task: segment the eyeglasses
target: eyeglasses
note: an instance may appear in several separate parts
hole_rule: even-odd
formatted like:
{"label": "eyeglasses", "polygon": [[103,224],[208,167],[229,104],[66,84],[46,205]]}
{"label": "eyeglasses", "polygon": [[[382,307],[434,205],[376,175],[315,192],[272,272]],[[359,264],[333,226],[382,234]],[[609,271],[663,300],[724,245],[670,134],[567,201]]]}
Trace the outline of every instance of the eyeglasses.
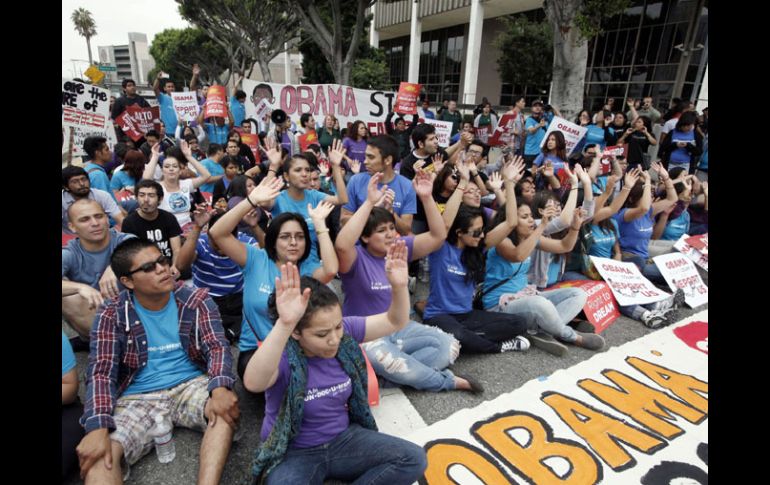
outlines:
{"label": "eyeglasses", "polygon": [[468,150],[468,154],[475,157],[481,157],[483,154],[483,152],[476,151],[472,150]]}
{"label": "eyeglasses", "polygon": [[456,181],[459,181],[459,176],[456,174],[454,173],[450,175],[451,178]]}
{"label": "eyeglasses", "polygon": [[165,267],[169,266],[171,263],[171,259],[164,255],[161,255],[157,260],[143,264],[138,268],[129,272],[126,276],[129,276],[140,271],[147,273],[153,272],[158,264]]}
{"label": "eyeglasses", "polygon": [[471,237],[478,238],[480,237],[484,234],[484,230],[483,229],[479,229],[472,232],[467,232]]}
{"label": "eyeglasses", "polygon": [[285,233],[280,235],[279,234],[278,239],[284,242],[287,242],[293,239],[298,242],[301,242],[305,240],[305,238],[304,234],[291,234]]}

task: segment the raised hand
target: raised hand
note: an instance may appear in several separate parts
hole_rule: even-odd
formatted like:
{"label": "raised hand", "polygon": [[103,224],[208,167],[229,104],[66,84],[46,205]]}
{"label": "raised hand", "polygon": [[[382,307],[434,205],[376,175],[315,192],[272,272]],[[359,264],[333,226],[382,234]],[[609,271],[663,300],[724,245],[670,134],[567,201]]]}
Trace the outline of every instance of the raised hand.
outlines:
{"label": "raised hand", "polygon": [[591,184],[591,180],[590,177],[580,164],[576,164],[575,167],[575,174],[581,182],[581,183],[586,184]]}
{"label": "raised hand", "polygon": [[335,139],[333,143],[328,152],[328,157],[329,161],[332,165],[336,167],[340,167],[345,155],[346,151],[341,140]]}
{"label": "raised hand", "polygon": [[645,184],[649,184],[651,179],[650,176],[649,171],[642,171],[641,174],[641,176]]}
{"label": "raised hand", "polygon": [[478,169],[476,163],[471,159],[470,159],[464,163],[468,168],[471,173],[478,172]]}
{"label": "raised hand", "polygon": [[376,172],[370,179],[367,188],[367,201],[371,202],[374,206],[383,197],[387,189],[387,184],[380,189],[378,189],[378,184],[384,175],[380,172]]}
{"label": "raised hand", "polygon": [[447,163],[443,158],[441,154],[437,152],[432,158],[432,163],[434,168],[434,172],[438,174],[443,168],[446,164]]}
{"label": "raised hand", "polygon": [[211,212],[208,211],[208,204],[204,202],[204,203],[196,205],[193,214],[193,220],[198,227],[202,228],[208,223],[211,218]]}
{"label": "raised hand", "polygon": [[578,182],[578,177],[575,173],[570,170],[569,165],[565,163],[562,168],[562,170],[564,170],[566,174],[569,178],[569,182],[571,186],[576,186]]}
{"label": "raised hand", "polygon": [[290,262],[281,266],[281,277],[275,279],[276,299],[276,306],[281,323],[293,329],[305,314],[311,291],[308,287],[301,293],[300,286],[300,276],[297,267]]}
{"label": "raised hand", "polygon": [[251,193],[247,197],[252,204],[255,205],[272,200],[278,196],[283,186],[283,180],[277,177],[269,179],[265,178],[257,187],[253,189]]}
{"label": "raised hand", "polygon": [[493,191],[501,190],[501,189],[503,185],[503,179],[499,172],[494,172],[490,177],[488,182]]}
{"label": "raised hand", "polygon": [[385,269],[387,278],[392,288],[403,288],[408,286],[408,274],[407,251],[406,245],[404,241],[399,239],[389,247],[387,252]]}
{"label": "raised hand", "polygon": [[151,157],[155,158],[159,158],[159,157],[161,153],[161,146],[160,142],[158,142],[151,147]]}
{"label": "raised hand", "polygon": [[621,176],[614,173],[611,173],[607,178],[607,187],[614,187],[621,178]]}
{"label": "raised hand", "polygon": [[703,181],[702,183],[701,181],[701,190],[703,194],[707,197],[708,197],[708,183],[707,181]]}
{"label": "raised hand", "polygon": [[192,157],[192,151],[188,144],[185,140],[181,140],[179,144],[180,147],[182,152],[187,158]]}
{"label": "raised hand", "polygon": [[260,218],[261,213],[260,213],[259,209],[251,209],[242,219],[242,221],[251,227],[255,227],[258,223]]}
{"label": "raised hand", "polygon": [[502,174],[505,180],[511,180],[514,184],[518,182],[523,176],[525,168],[523,157],[519,156],[514,156],[511,161],[506,162],[503,167]]}
{"label": "raised hand", "polygon": [[362,163],[357,160],[354,159],[349,163],[352,173],[356,174],[360,173],[361,168],[361,164]]}
{"label": "raised hand", "polygon": [[433,187],[433,184],[436,174],[427,172],[423,170],[417,170],[415,177],[412,182],[417,196],[423,198],[431,196]]}
{"label": "raised hand", "polygon": [[548,224],[556,215],[556,209],[554,206],[550,205],[546,206],[543,212],[543,216],[542,219],[541,224]]}
{"label": "raised hand", "polygon": [[579,230],[587,213],[581,206],[575,209],[573,214],[573,218],[571,222],[571,228],[575,230]]}
{"label": "raised hand", "polygon": [[543,169],[543,176],[549,178],[554,176],[554,168],[552,162],[549,160],[547,160],[544,165],[542,169]]}
{"label": "raised hand", "polygon": [[192,69],[192,74],[195,76],[199,76],[201,70],[198,64],[193,64]]}
{"label": "raised hand", "polygon": [[391,189],[387,189],[384,194],[381,198],[375,205],[375,207],[380,207],[392,212],[392,205],[395,199],[395,192]]}
{"label": "raised hand", "polygon": [[466,132],[461,135],[461,138],[466,146],[473,142],[474,137],[474,133]]}
{"label": "raised hand", "polygon": [[470,179],[470,175],[471,169],[468,164],[467,164],[459,162],[456,164],[456,168],[459,173],[462,180],[469,181]]}
{"label": "raised hand", "polygon": [[426,160],[427,159],[419,159],[414,162],[413,166],[413,170],[416,172],[420,170],[425,166]]}
{"label": "raised hand", "polygon": [[334,209],[334,205],[325,201],[323,201],[314,208],[312,208],[310,204],[307,205],[308,213],[312,220],[315,227],[316,231],[326,229],[325,221],[328,216]]}
{"label": "raised hand", "polygon": [[636,183],[638,179],[642,176],[642,171],[637,167],[627,171],[624,177],[624,186],[633,187]]}
{"label": "raised hand", "polygon": [[657,172],[660,181],[664,181],[668,179],[669,177],[668,173],[663,166],[659,161],[656,161],[651,163],[651,168]]}

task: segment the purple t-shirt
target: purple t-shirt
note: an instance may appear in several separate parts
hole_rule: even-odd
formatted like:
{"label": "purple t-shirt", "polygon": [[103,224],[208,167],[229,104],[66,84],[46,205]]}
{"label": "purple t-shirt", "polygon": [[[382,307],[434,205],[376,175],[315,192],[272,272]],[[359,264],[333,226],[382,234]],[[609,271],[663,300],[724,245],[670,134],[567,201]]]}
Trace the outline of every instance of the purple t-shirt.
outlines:
{"label": "purple t-shirt", "polygon": [[[303,417],[299,433],[290,444],[289,448],[308,448],[328,443],[348,428],[349,422],[347,403],[352,394],[352,381],[336,358],[324,358],[312,357],[307,359],[308,365],[308,375]],[[261,440],[267,439],[280,410],[289,383],[290,369],[286,354],[284,351],[278,366],[279,373],[276,382],[265,391],[266,407],[261,433]],[[364,340],[366,330],[365,317],[344,317],[343,322],[344,332],[360,343]]]}
{"label": "purple t-shirt", "polygon": [[[343,146],[346,150],[346,155],[352,159],[359,161],[363,164],[365,160],[365,152],[367,144],[366,140],[362,139],[358,141],[355,141],[350,138],[345,138],[343,142]],[[362,171],[364,168],[362,164]]]}
{"label": "purple t-shirt", "polygon": [[[385,258],[377,257],[368,252],[362,245],[356,243],[357,258],[348,272],[340,274],[345,300],[342,309],[344,315],[368,316],[386,312],[390,306],[392,298],[391,286],[387,278],[385,270]],[[413,252],[414,236],[401,237],[405,242],[408,251],[407,260],[411,261]]]}

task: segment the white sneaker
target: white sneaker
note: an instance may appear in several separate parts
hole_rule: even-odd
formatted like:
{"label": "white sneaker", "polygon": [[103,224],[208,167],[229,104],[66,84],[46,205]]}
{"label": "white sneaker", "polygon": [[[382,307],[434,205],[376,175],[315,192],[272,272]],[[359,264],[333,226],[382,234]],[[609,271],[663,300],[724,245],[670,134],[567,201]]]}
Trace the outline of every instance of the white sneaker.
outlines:
{"label": "white sneaker", "polygon": [[516,351],[527,351],[530,347],[530,343],[528,339],[522,336],[517,336],[513,339],[501,342],[501,352]]}

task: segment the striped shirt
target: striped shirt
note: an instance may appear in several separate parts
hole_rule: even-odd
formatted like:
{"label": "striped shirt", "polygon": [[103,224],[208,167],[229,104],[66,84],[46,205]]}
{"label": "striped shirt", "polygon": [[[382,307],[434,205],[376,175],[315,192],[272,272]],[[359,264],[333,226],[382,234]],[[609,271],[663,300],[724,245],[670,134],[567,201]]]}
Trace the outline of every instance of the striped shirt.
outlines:
{"label": "striped shirt", "polygon": [[[196,244],[197,257],[192,267],[193,281],[194,286],[198,288],[209,288],[209,296],[216,297],[242,292],[243,288],[243,275],[240,267],[228,257],[217,253],[211,246],[207,234],[201,234]],[[246,244],[258,247],[258,242],[254,238],[238,231],[238,240]]]}

